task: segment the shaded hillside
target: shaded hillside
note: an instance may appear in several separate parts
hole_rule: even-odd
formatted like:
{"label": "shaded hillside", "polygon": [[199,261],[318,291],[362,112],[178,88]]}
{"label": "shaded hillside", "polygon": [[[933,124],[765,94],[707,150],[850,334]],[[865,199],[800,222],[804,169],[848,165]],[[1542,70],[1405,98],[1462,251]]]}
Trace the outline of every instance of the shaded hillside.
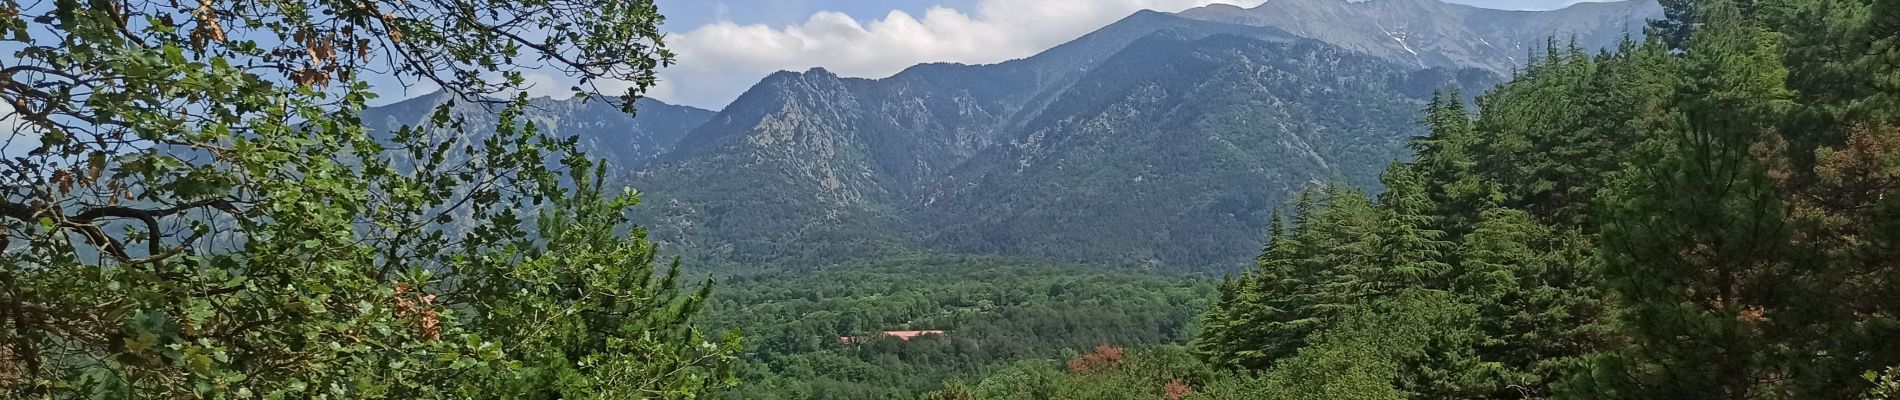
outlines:
{"label": "shaded hillside", "polygon": [[[1162,268],[1187,269],[1240,262],[1250,256],[1272,209],[1304,186],[1330,180],[1371,183],[1386,163],[1403,157],[1407,139],[1423,131],[1413,126],[1419,104],[1430,93],[1406,93],[1406,87],[1453,86],[1450,81],[1412,82],[1413,73],[1372,58],[1316,42],[1271,43],[1223,35],[1193,40],[1163,33],[1137,42],[1069,89],[1007,144],[988,151],[939,186],[943,191],[917,200],[921,234],[931,245],[963,252],[1014,254],[1158,264]],[[1417,74],[1429,80],[1439,74]]]}

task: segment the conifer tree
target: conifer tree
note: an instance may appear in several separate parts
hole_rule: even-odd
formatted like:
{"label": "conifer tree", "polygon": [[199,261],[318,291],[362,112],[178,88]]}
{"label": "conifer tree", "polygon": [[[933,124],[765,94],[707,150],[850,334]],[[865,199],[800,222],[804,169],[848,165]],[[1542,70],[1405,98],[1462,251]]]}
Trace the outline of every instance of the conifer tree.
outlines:
{"label": "conifer tree", "polygon": [[1377,281],[1376,293],[1393,293],[1403,288],[1437,286],[1435,280],[1449,268],[1445,258],[1452,243],[1443,240],[1444,232],[1430,227],[1433,219],[1429,213],[1436,209],[1427,192],[1421,175],[1408,166],[1397,162],[1389,165],[1383,179],[1387,189],[1380,197],[1379,210],[1381,219],[1379,231],[1373,238],[1377,244],[1377,255],[1371,262],[1380,268],[1372,279]]}
{"label": "conifer tree", "polygon": [[1471,151],[1477,136],[1462,94],[1455,90],[1436,93],[1430,105],[1425,111],[1424,122],[1431,132],[1427,135],[1414,140],[1410,145],[1416,154],[1412,165],[1419,173],[1431,200],[1437,206],[1429,213],[1435,220],[1431,225],[1445,231],[1449,241],[1469,231],[1477,216],[1475,212],[1496,201],[1494,186],[1476,171],[1478,164]]}
{"label": "conifer tree", "polygon": [[1751,152],[1762,139],[1775,134],[1773,128],[1790,105],[1774,38],[1744,16],[1739,5],[1719,0],[1698,5],[1702,18],[1676,71],[1684,77],[1665,110],[1647,121],[1658,134],[1642,147],[1640,159],[1618,184],[1603,231],[1607,272],[1627,308],[1620,318],[1631,341],[1629,350],[1598,358],[1597,372],[1571,395],[1600,398],[1752,398],[1769,392],[1762,384],[1792,373],[1772,366],[1771,339],[1763,336],[1767,317],[1762,306],[1775,292],[1777,266],[1785,243],[1781,210],[1765,170]]}
{"label": "conifer tree", "polygon": [[1231,275],[1226,275],[1216,289],[1216,299],[1201,316],[1201,333],[1194,338],[1193,346],[1197,352],[1205,357],[1216,357],[1227,352],[1230,348],[1226,344],[1231,329],[1229,312],[1234,306],[1235,298],[1239,295],[1235,277]]}
{"label": "conifer tree", "polygon": [[1486,211],[1476,229],[1463,240],[1461,263],[1453,279],[1452,290],[1464,301],[1477,307],[1480,316],[1478,326],[1486,339],[1478,346],[1485,359],[1499,363],[1499,379],[1519,394],[1534,397],[1549,397],[1551,384],[1576,371],[1576,358],[1599,349],[1606,341],[1607,304],[1600,289],[1591,247],[1581,235],[1537,222],[1530,214],[1519,210],[1495,209]]}

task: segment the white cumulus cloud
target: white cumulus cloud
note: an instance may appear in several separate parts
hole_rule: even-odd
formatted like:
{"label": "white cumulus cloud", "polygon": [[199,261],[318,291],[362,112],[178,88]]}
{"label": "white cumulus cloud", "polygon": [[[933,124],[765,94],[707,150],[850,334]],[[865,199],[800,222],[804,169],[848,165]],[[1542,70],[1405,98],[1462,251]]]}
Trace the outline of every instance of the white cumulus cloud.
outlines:
{"label": "white cumulus cloud", "polygon": [[1174,11],[1220,3],[1252,8],[1265,0],[981,0],[970,13],[943,7],[932,7],[919,16],[896,10],[879,19],[861,21],[839,12],[816,12],[801,24],[778,27],[718,22],[669,36],[668,46],[676,52],[678,64],[660,72],[662,83],[649,95],[665,101],[714,109],[720,108],[766,75],[781,70],[800,71],[818,66],[845,76],[883,78],[914,64],[933,62],[992,63],[1026,57],[1073,39],[1143,9]]}

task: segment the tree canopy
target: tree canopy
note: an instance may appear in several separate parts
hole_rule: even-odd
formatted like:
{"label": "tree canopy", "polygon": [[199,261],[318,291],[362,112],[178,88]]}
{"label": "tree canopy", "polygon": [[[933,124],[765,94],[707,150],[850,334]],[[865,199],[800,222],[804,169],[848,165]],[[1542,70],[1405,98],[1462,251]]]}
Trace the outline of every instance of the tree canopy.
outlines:
{"label": "tree canopy", "polygon": [[[1886,369],[1900,362],[1895,253],[1895,131],[1895,39],[1891,34],[1892,2],[1848,0],[1664,1],[1669,17],[1652,25],[1649,38],[1594,55],[1557,46],[1512,81],[1478,98],[1475,116],[1457,95],[1440,96],[1423,114],[1433,133],[1415,142],[1415,161],[1388,169],[1377,201],[1338,186],[1314,189],[1292,204],[1294,227],[1275,230],[1256,270],[1229,281],[1203,318],[1205,330],[1193,343],[1198,355],[1215,366],[1262,374],[1253,393],[1330,393],[1357,398],[1851,398],[1877,395]],[[1378,341],[1351,342],[1355,321],[1386,315],[1389,341],[1404,339],[1404,319],[1461,309],[1468,317],[1428,320],[1433,340],[1383,352]],[[1330,368],[1323,359],[1365,353],[1378,356]],[[1441,299],[1436,307],[1405,298],[1421,291]],[[1284,378],[1313,373],[1335,379],[1305,383]],[[1344,377],[1365,377],[1359,387],[1339,387]],[[1410,311],[1379,311],[1394,304],[1412,304]]]}
{"label": "tree canopy", "polygon": [[[671,62],[657,29],[662,19],[650,0],[201,1],[63,0],[0,4],[0,45],[14,54],[0,69],[0,99],[10,107],[8,149],[27,149],[0,162],[0,391],[25,397],[77,398],[546,397],[689,398],[728,384],[736,339],[703,339],[692,323],[711,286],[681,288],[677,263],[663,273],[656,247],[622,217],[639,194],[603,183],[603,165],[523,119],[527,71],[566,74],[588,90],[621,85],[624,110],[654,81],[653,69]],[[412,85],[442,88],[460,102],[486,105],[499,115],[492,134],[462,135],[465,121],[441,108],[429,122],[392,132],[371,132],[360,118],[367,103]]]}

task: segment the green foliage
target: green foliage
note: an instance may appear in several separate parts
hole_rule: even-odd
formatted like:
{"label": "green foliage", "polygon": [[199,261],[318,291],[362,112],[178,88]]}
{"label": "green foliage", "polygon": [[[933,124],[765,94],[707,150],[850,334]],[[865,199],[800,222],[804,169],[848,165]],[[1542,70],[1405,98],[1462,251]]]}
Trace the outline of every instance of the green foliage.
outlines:
{"label": "green foliage", "polygon": [[[1474,307],[1457,302],[1449,293],[1428,291],[1405,291],[1342,316],[1337,326],[1313,335],[1309,345],[1260,375],[1217,371],[1197,361],[1191,353],[1176,347],[1143,348],[1113,362],[1079,369],[1072,362],[1065,375],[1054,363],[1024,362],[988,374],[969,395],[971,399],[1152,399],[1165,394],[1171,385],[1187,399],[1402,399],[1427,393],[1441,393],[1448,398],[1467,398],[1485,393],[1481,375],[1458,375],[1456,371],[1483,370],[1479,368],[1438,369],[1474,361],[1471,342],[1479,338],[1471,328],[1477,315]],[[1037,393],[1035,397],[1022,397],[1024,393]]]}
{"label": "green foliage", "polygon": [[[1453,223],[1470,223],[1482,210],[1495,206],[1526,210],[1549,222],[1592,229],[1589,218],[1596,214],[1594,198],[1603,185],[1603,177],[1622,168],[1630,150],[1648,134],[1631,122],[1666,92],[1673,76],[1660,70],[1669,55],[1655,44],[1640,46],[1626,38],[1617,52],[1591,57],[1574,46],[1560,52],[1554,49],[1510,83],[1477,99],[1482,112],[1461,147],[1446,148],[1454,155],[1420,154],[1421,161],[1451,158],[1471,163],[1466,167],[1433,174],[1451,187],[1467,188],[1442,200],[1454,207],[1444,210]],[[1435,163],[1420,163],[1427,171],[1447,171]],[[1470,227],[1454,225],[1446,228],[1458,232]],[[1460,137],[1459,128],[1453,124],[1451,137]]]}
{"label": "green foliage", "polygon": [[1381,226],[1370,202],[1363,193],[1342,184],[1304,192],[1295,199],[1297,229],[1286,236],[1270,237],[1258,274],[1247,274],[1225,285],[1221,294],[1223,301],[1203,317],[1204,331],[1192,345],[1215,365],[1261,369],[1303,347],[1308,336],[1331,325],[1335,317],[1356,308],[1361,299],[1374,293],[1377,271],[1366,268],[1374,261],[1376,245],[1371,240]]}
{"label": "green foliage", "polygon": [[[1188,339],[1194,314],[1205,307],[1213,282],[1202,278],[1105,271],[1104,267],[1065,266],[983,257],[911,256],[831,267],[816,271],[792,271],[735,277],[722,283],[702,322],[704,326],[737,328],[746,332],[746,352],[739,374],[747,384],[728,393],[731,399],[865,399],[912,398],[947,387],[946,381],[963,378],[974,393],[996,393],[998,384],[973,379],[988,371],[1030,371],[1025,365],[1056,365],[1055,361],[1106,343],[1133,345],[1179,343]],[[881,332],[899,330],[943,330],[944,335],[928,335],[905,340],[882,338]],[[1019,378],[1033,387],[1036,375]],[[863,338],[846,345],[840,337]]]}
{"label": "green foliage", "polygon": [[1461,268],[1450,283],[1462,301],[1478,308],[1478,326],[1484,338],[1476,348],[1485,358],[1512,368],[1495,371],[1504,384],[1527,397],[1548,397],[1547,384],[1577,372],[1579,358],[1591,351],[1607,348],[1616,338],[1606,322],[1613,307],[1602,287],[1593,246],[1586,235],[1541,224],[1525,211],[1498,209],[1485,212],[1473,232],[1463,238]]}
{"label": "green foliage", "polygon": [[1661,133],[1641,147],[1635,163],[1607,202],[1612,217],[1603,225],[1606,267],[1611,286],[1623,297],[1627,311],[1621,316],[1622,329],[1635,339],[1631,350],[1599,361],[1631,376],[1630,386],[1596,397],[1623,396],[1638,398],[1742,395],[1762,390],[1757,384],[1783,372],[1767,367],[1769,339],[1762,335],[1753,316],[1779,280],[1773,273],[1786,241],[1784,217],[1763,163],[1749,152],[1787,110],[1789,93],[1782,85],[1787,73],[1776,60],[1776,45],[1763,30],[1743,20],[1738,9],[1716,2],[1701,10],[1711,20],[1696,32],[1677,71],[1684,78],[1665,108],[1645,120]]}
{"label": "green foliage", "polygon": [[[1111,361],[1095,364],[1091,368],[1077,369],[1072,362],[1066,369],[1061,363],[1046,361],[1026,361],[1015,363],[984,376],[974,389],[958,392],[953,388],[938,392],[934,398],[954,398],[974,400],[1076,400],[1093,399],[1116,400],[1189,399],[1202,398],[1206,394],[1195,390],[1190,384],[1216,379],[1227,380],[1231,378],[1216,376],[1196,360],[1186,349],[1176,346],[1154,346],[1127,350],[1116,347],[1102,346],[1096,352],[1111,351],[1117,354]],[[950,396],[953,392],[964,397]]]}
{"label": "green foliage", "polygon": [[1434,228],[1435,219],[1429,213],[1436,208],[1425,186],[1422,174],[1402,164],[1392,163],[1382,180],[1386,185],[1386,190],[1379,198],[1380,220],[1375,245],[1375,258],[1368,262],[1381,268],[1373,276],[1377,292],[1388,293],[1404,288],[1433,286],[1434,280],[1447,273],[1450,266],[1446,261],[1453,243],[1445,240],[1445,231]]}
{"label": "green foliage", "polygon": [[1456,376],[1460,371],[1427,371],[1444,363],[1461,363],[1471,360],[1469,341],[1477,338],[1468,330],[1476,316],[1472,307],[1454,302],[1448,294],[1439,292],[1409,291],[1375,303],[1342,318],[1338,326],[1317,334],[1294,356],[1280,362],[1262,376],[1268,391],[1256,394],[1266,398],[1289,399],[1322,398],[1357,399],[1402,399],[1416,396],[1435,397],[1469,397],[1456,395],[1471,377]]}
{"label": "green foliage", "polygon": [[[737,338],[708,343],[691,323],[708,296],[709,286],[682,291],[677,267],[656,279],[657,248],[622,217],[638,194],[601,184],[604,168],[580,152],[573,139],[550,136],[522,118],[526,97],[489,97],[523,89],[521,69],[555,67],[584,80],[613,79],[633,82],[624,103],[652,84],[653,69],[671,61],[656,30],[661,18],[650,1],[615,2],[446,0],[394,2],[175,2],[102,0],[0,5],[0,29],[15,57],[0,75],[0,96],[19,113],[15,138],[28,154],[0,161],[0,343],[0,393],[25,398],[470,398],[697,398],[728,384]],[[430,133],[464,131],[465,120],[439,108],[429,123],[372,136],[362,114],[378,90],[370,82],[427,80],[495,112],[493,133],[448,139]]]}
{"label": "green foliage", "polygon": [[1900,398],[1900,367],[1889,368],[1883,373],[1868,372],[1864,376],[1873,386],[1862,399],[1869,400],[1888,400]]}
{"label": "green foliage", "polygon": [[[1900,271],[1892,247],[1900,148],[1889,94],[1876,91],[1896,76],[1891,63],[1892,28],[1877,16],[1892,12],[1888,2],[1813,0],[1716,1],[1665,2],[1671,19],[1657,23],[1650,42],[1629,41],[1596,57],[1554,46],[1540,62],[1476,102],[1483,112],[1471,120],[1455,96],[1440,96],[1424,113],[1433,134],[1414,141],[1415,162],[1389,168],[1377,203],[1366,204],[1332,187],[1295,199],[1292,232],[1275,229],[1260,260],[1261,269],[1228,281],[1207,313],[1193,348],[1208,362],[1242,376],[1208,383],[1207,393],[1238,389],[1257,399],[1284,392],[1307,397],[1392,398],[1851,398],[1867,393],[1872,383],[1859,375],[1899,360],[1894,278]],[[1371,351],[1380,345],[1348,346],[1353,318],[1385,318],[1395,294],[1420,290],[1442,293],[1467,316],[1434,327],[1438,341],[1421,353]],[[1403,341],[1404,323],[1389,319],[1394,338]],[[1310,376],[1314,386],[1288,376]]]}

